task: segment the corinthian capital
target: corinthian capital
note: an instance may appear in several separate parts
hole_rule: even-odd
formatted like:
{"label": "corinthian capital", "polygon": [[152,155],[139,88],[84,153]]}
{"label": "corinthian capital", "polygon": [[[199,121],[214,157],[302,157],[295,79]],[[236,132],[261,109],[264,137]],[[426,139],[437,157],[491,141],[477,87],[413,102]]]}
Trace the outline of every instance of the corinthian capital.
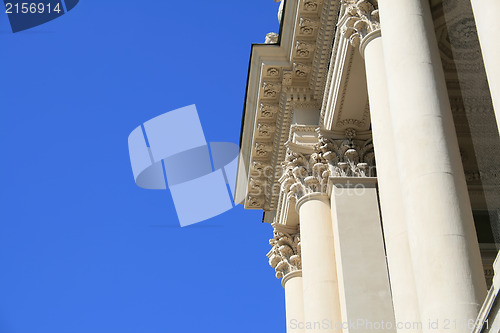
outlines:
{"label": "corinthian capital", "polygon": [[274,225],[274,237],[269,242],[272,247],[271,251],[266,255],[269,259],[269,263],[276,271],[276,277],[281,278],[291,272],[296,271],[301,269],[300,240],[300,234],[298,230],[293,233],[289,233],[282,230],[281,231],[278,225]]}
{"label": "corinthian capital", "polygon": [[365,36],[372,32],[380,29],[379,13],[377,0],[342,0],[344,17],[345,22],[341,30],[344,37],[349,38],[353,46],[357,47]]}
{"label": "corinthian capital", "polygon": [[283,173],[280,179],[281,189],[288,197],[294,197],[298,199],[307,194],[312,193],[326,193],[328,188],[328,182],[330,177],[375,177],[375,161],[372,140],[360,140],[356,138],[357,135],[355,129],[347,129],[344,135],[344,139],[331,139],[322,134],[322,131],[318,129],[318,141],[315,145],[311,154],[305,155],[289,147],[285,159],[282,163]]}

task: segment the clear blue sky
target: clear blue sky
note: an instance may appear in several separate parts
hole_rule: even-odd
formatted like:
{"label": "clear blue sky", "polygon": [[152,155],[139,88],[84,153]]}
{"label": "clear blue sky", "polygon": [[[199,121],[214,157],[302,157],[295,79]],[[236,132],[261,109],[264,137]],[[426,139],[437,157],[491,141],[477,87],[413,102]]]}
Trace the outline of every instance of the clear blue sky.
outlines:
{"label": "clear blue sky", "polygon": [[203,223],[187,228],[179,227],[169,191],[140,190],[134,183],[128,155],[127,136],[136,126],[162,113],[195,103],[208,141],[238,142],[251,44],[263,42],[266,32],[278,31],[277,4],[270,0],[237,1],[101,0],[81,0],[78,6],[64,16],[29,31],[12,34],[5,14],[0,12],[0,175],[0,333],[152,333],[205,332],[272,333],[285,332],[284,292],[265,256],[269,249],[268,240],[272,235],[271,226],[261,223],[262,211],[244,211],[241,206]]}

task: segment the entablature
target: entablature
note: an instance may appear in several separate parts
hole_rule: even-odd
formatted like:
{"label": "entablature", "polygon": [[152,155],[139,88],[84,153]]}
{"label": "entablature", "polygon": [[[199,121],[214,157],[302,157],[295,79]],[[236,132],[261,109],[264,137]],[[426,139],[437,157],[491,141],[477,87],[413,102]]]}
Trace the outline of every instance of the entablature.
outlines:
{"label": "entablature", "polygon": [[241,147],[235,201],[244,204],[245,208],[255,209],[274,210],[277,204],[279,185],[278,181],[281,174],[280,162],[284,160],[286,153],[285,143],[288,139],[295,109],[312,110],[319,112],[325,87],[328,67],[340,4],[338,1],[318,0],[287,0],[282,9],[281,32],[279,36],[269,34],[266,38],[267,44],[257,44],[252,47],[241,138]]}

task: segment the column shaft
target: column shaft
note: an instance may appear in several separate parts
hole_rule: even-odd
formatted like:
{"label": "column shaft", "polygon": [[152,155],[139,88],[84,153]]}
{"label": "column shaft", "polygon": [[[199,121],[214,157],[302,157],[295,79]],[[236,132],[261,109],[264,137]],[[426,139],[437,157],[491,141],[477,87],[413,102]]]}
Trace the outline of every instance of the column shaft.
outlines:
{"label": "column shaft", "polygon": [[301,234],[301,239],[304,309],[306,332],[317,333],[341,332],[341,329],[335,329],[335,324],[340,325],[341,320],[338,285],[334,250],[330,205],[330,200],[326,194],[312,193],[301,198],[297,203],[300,218]]}
{"label": "column shaft", "polygon": [[486,288],[468,194],[441,63],[428,0],[379,0],[384,53],[397,158],[409,238],[410,248],[420,311],[424,332],[436,332],[435,325],[428,325],[437,321],[440,332],[450,326],[456,332],[470,332],[465,322],[475,319],[486,294]]}
{"label": "column shaft", "polygon": [[382,40],[380,36],[380,29],[371,33],[362,40],[361,51],[365,58],[365,62],[374,148],[377,159],[377,172],[382,220],[392,295],[396,322],[403,323],[418,323],[414,325],[402,325],[397,332],[420,332],[420,318],[415,283],[408,238],[408,232],[405,220],[394,138],[389,107],[389,99],[383,54]]}
{"label": "column shaft", "polygon": [[287,333],[305,333],[305,327],[300,323],[304,323],[304,311],[303,290],[302,275],[301,271],[294,271],[294,272],[287,274],[283,279],[282,283],[285,290],[286,317],[287,327]]}

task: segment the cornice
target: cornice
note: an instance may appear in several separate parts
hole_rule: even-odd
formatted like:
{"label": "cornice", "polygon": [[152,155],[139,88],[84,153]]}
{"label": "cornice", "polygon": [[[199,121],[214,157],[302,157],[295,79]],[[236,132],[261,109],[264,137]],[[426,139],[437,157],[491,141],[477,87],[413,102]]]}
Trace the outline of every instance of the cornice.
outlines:
{"label": "cornice", "polygon": [[[235,202],[243,202],[246,208],[272,210],[276,208],[278,197],[275,193],[279,186],[278,180],[282,172],[278,165],[286,156],[285,142],[288,138],[293,116],[293,109],[300,106],[314,110],[319,110],[326,82],[327,72],[340,4],[338,1],[326,0],[286,0],[283,10],[281,32],[277,41],[275,35],[268,35],[266,40],[269,44],[253,45],[249,68],[249,73],[242,130],[241,147]],[[250,196],[250,180],[255,184],[260,183],[259,195]],[[257,164],[261,170],[266,169],[265,175],[251,167]]]}

